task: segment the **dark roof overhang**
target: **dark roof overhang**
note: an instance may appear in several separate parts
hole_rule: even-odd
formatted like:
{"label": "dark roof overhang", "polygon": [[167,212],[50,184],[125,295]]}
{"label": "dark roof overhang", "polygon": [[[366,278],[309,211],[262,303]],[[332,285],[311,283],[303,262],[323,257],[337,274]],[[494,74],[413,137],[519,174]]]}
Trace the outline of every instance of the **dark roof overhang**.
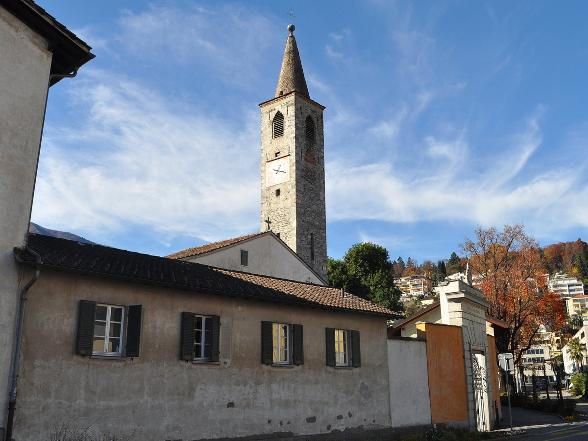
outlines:
{"label": "dark roof overhang", "polygon": [[74,73],[84,64],[95,57],[91,52],[91,47],[60,23],[32,0],[1,0],[0,5],[45,39],[48,43],[48,48],[53,54],[52,60],[50,85],[57,83],[63,76]]}

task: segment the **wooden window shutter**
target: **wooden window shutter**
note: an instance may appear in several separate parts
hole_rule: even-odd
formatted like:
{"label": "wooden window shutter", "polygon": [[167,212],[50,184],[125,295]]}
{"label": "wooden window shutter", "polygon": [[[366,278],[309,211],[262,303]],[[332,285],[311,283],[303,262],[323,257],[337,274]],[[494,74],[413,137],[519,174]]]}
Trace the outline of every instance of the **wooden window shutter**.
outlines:
{"label": "wooden window shutter", "polygon": [[182,312],[181,319],[181,337],[180,360],[191,361],[194,359],[194,351],[195,333],[194,329],[195,325],[194,314],[187,312]]}
{"label": "wooden window shutter", "polygon": [[220,346],[220,316],[211,316],[212,325],[211,340],[211,362],[219,362]]}
{"label": "wooden window shutter", "polygon": [[261,324],[261,360],[262,364],[271,365],[273,362],[273,343],[272,322],[262,321]]}
{"label": "wooden window shutter", "polygon": [[142,305],[132,305],[128,307],[126,343],[126,357],[139,357],[140,353],[140,341],[142,317]]}
{"label": "wooden window shutter", "polygon": [[94,322],[95,318],[96,302],[92,301],[82,300],[79,303],[78,326],[76,344],[76,354],[84,356],[90,356],[92,353],[94,333]]}
{"label": "wooden window shutter", "polygon": [[356,330],[350,331],[351,335],[351,355],[352,367],[360,367],[361,365],[360,337],[360,332]]}
{"label": "wooden window shutter", "polygon": [[293,350],[292,357],[292,363],[295,365],[300,365],[304,364],[303,341],[303,326],[295,323],[292,327],[292,339],[293,343],[292,346]]}
{"label": "wooden window shutter", "polygon": [[335,367],[335,328],[326,328],[326,365],[328,366]]}

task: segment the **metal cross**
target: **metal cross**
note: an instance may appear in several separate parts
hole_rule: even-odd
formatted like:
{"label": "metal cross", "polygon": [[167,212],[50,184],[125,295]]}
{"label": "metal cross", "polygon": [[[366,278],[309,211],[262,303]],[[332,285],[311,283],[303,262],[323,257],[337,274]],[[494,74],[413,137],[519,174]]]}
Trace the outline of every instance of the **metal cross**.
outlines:
{"label": "metal cross", "polygon": [[267,225],[267,231],[270,231],[271,229],[271,224],[272,222],[270,220],[269,215],[268,218],[264,221]]}

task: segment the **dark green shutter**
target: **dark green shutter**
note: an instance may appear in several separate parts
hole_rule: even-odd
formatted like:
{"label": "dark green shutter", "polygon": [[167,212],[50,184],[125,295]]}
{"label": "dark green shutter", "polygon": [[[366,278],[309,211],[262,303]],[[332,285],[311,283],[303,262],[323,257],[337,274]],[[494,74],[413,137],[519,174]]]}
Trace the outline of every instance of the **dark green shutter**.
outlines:
{"label": "dark green shutter", "polygon": [[293,350],[292,357],[292,361],[294,365],[300,365],[304,364],[303,341],[303,326],[295,323],[292,327],[292,346]]}
{"label": "dark green shutter", "polygon": [[78,324],[76,344],[76,354],[84,356],[89,356],[92,354],[94,331],[94,322],[95,318],[96,302],[92,301],[81,300],[79,303]]}
{"label": "dark green shutter", "polygon": [[271,365],[273,362],[273,343],[272,322],[262,321],[261,324],[261,360],[262,364]]}
{"label": "dark green shutter", "polygon": [[182,312],[181,319],[181,337],[180,360],[191,361],[194,359],[194,347],[195,333],[194,329],[195,325],[194,314],[187,312]]}
{"label": "dark green shutter", "polygon": [[211,316],[212,325],[211,344],[211,362],[219,362],[220,342],[220,316]]}
{"label": "dark green shutter", "polygon": [[351,353],[352,367],[360,367],[361,365],[360,337],[360,332],[355,330],[350,331],[351,335]]}
{"label": "dark green shutter", "polygon": [[333,367],[335,366],[335,328],[326,328],[326,365]]}
{"label": "dark green shutter", "polygon": [[127,325],[126,346],[126,357],[139,357],[140,353],[140,338],[141,332],[142,310],[142,305],[132,305],[128,307]]}

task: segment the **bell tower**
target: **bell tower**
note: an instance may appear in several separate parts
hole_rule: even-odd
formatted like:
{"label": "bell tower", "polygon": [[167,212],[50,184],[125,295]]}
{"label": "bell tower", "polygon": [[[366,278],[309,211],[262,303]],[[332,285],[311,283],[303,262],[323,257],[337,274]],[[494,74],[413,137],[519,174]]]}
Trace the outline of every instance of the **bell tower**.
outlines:
{"label": "bell tower", "polygon": [[327,259],[323,119],[324,107],[310,98],[294,34],[295,26],[289,24],[286,45],[274,98],[260,104],[261,118],[261,231],[271,230],[278,236],[325,280]]}

